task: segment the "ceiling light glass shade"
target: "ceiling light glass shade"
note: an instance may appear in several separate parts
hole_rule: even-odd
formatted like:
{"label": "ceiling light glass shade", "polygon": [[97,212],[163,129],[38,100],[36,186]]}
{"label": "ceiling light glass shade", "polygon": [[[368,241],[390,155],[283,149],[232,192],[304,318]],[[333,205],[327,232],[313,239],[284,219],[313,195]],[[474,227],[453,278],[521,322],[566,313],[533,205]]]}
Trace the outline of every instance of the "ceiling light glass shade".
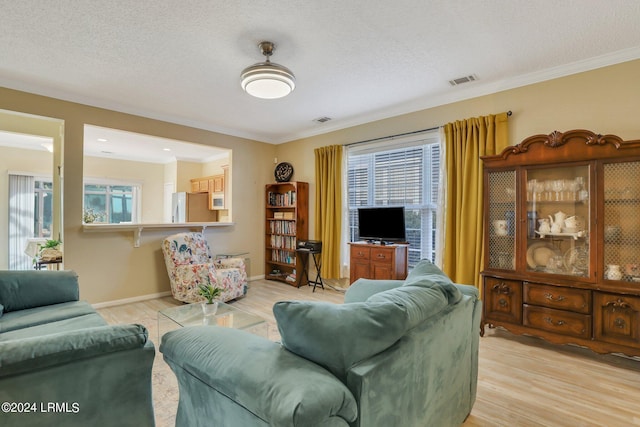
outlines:
{"label": "ceiling light glass shade", "polygon": [[241,75],[241,86],[246,92],[255,97],[266,99],[274,99],[286,96],[295,89],[295,77],[291,71],[285,67],[269,61],[258,63],[244,69]]}

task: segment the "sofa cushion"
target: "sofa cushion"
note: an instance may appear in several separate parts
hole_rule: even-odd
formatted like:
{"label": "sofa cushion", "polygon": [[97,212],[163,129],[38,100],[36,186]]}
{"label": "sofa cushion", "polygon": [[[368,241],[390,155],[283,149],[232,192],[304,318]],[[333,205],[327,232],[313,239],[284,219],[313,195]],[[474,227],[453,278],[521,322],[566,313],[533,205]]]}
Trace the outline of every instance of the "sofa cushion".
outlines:
{"label": "sofa cushion", "polygon": [[75,317],[29,326],[0,333],[0,342],[17,339],[50,335],[60,333],[108,325],[98,313],[92,313]]}
{"label": "sofa cushion", "polygon": [[345,293],[344,303],[363,302],[367,300],[371,295],[391,289],[393,289],[403,285],[405,281],[399,280],[379,280],[360,278],[351,284]]}
{"label": "sofa cushion", "polygon": [[72,271],[44,271],[0,271],[0,302],[4,307],[5,313],[19,310],[71,301],[77,301],[79,297],[78,278],[76,273]]}
{"label": "sofa cushion", "polygon": [[430,261],[425,259],[420,261],[411,271],[406,278],[404,286],[413,286],[430,288],[435,286],[440,288],[445,293],[450,304],[454,304],[460,301],[462,294],[458,288],[446,274],[442,272],[442,270]]}
{"label": "sofa cushion", "polygon": [[275,303],[273,309],[284,348],[322,366],[344,381],[349,368],[360,361],[384,350],[398,341],[407,329],[407,318],[404,308],[392,302],[367,302],[344,304],[340,305],[322,302],[286,301]]}
{"label": "sofa cushion", "polygon": [[113,352],[144,347],[149,335],[143,325],[117,325],[89,328],[37,337],[33,337],[0,342],[0,377],[16,375],[66,363],[76,360],[94,357]]}
{"label": "sofa cushion", "polygon": [[430,317],[438,313],[448,305],[448,300],[445,292],[439,284],[433,284],[433,287],[405,286],[389,290],[375,294],[368,298],[367,302],[376,303],[382,303],[387,302],[394,303],[403,307],[407,315],[408,329],[416,326]]}
{"label": "sofa cushion", "polygon": [[[70,319],[93,314],[99,317],[91,305],[84,301],[69,302],[40,307],[31,308],[7,313],[0,319],[0,335],[9,331],[32,327],[39,325],[44,325],[66,319]],[[103,325],[107,323],[103,320],[101,324]]]}
{"label": "sofa cushion", "polygon": [[[179,378],[180,388],[180,398],[198,406],[216,402],[206,402],[207,395],[202,392],[202,383],[235,402],[271,425],[277,426],[346,425],[344,420],[355,421],[358,411],[357,404],[350,390],[326,370],[311,361],[296,356],[275,343],[245,331],[228,328],[215,328],[204,326],[194,326],[171,331],[163,335],[160,349],[165,359]],[[218,417],[218,423],[211,421],[211,425],[242,425],[229,419],[225,422]],[[203,425],[204,420],[190,412],[192,425]],[[338,418],[340,423],[330,423]]]}
{"label": "sofa cushion", "polygon": [[444,282],[453,283],[449,277],[437,266],[427,259],[423,259],[418,262],[411,270],[408,275],[405,281],[408,284],[412,282],[417,279],[424,278],[426,277],[435,282]]}

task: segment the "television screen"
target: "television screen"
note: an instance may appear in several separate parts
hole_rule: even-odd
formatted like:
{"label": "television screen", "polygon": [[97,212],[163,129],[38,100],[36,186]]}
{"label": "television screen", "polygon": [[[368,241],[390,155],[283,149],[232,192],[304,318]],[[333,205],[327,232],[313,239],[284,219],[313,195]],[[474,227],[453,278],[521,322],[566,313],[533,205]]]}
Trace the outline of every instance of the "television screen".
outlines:
{"label": "television screen", "polygon": [[381,207],[377,208],[362,208],[358,209],[358,230],[360,239],[384,242],[406,242],[406,236],[404,207]]}

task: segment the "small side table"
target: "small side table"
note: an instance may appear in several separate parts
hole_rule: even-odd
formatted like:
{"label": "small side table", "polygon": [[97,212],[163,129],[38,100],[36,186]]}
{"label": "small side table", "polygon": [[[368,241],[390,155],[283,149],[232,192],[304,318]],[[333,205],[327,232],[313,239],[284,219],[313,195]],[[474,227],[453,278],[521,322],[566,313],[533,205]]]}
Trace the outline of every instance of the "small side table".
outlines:
{"label": "small side table", "polygon": [[[308,249],[303,248],[299,248],[295,250],[302,257],[302,270],[298,287],[302,284],[304,284],[304,279],[306,276],[306,282],[309,287],[313,284],[313,292],[315,292],[316,286],[320,286],[324,290],[323,280],[320,273],[321,261],[319,258],[321,251],[316,251]],[[316,276],[315,280],[310,280],[308,270],[309,258],[310,254],[316,270]]]}
{"label": "small side table", "polygon": [[230,253],[223,253],[217,254],[215,255],[215,259],[223,259],[241,257],[248,254],[250,252],[232,252]]}
{"label": "small side table", "polygon": [[55,269],[59,271],[59,267],[62,262],[62,259],[49,260],[45,261],[38,259],[37,258],[34,264],[34,269],[37,270],[42,270],[43,266],[47,266],[47,270],[48,269],[50,265],[55,265]]}

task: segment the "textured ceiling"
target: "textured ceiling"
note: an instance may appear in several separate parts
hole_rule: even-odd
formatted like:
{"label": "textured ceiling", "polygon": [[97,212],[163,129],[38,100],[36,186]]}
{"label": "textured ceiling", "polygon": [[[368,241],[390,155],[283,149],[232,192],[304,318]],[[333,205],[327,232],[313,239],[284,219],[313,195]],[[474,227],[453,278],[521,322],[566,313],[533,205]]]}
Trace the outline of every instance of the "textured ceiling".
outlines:
{"label": "textured ceiling", "polygon": [[[31,92],[264,141],[278,143],[611,64],[640,58],[640,2],[633,0],[460,0],[436,1],[414,0],[378,1],[366,0],[325,0],[321,2],[246,0],[186,0],[181,2],[165,0],[62,0],[47,2],[40,0],[0,0],[0,86]],[[290,96],[276,100],[260,100],[245,94],[239,86],[239,74],[245,67],[263,60],[256,45],[261,40],[275,41],[277,47],[271,61],[287,66],[297,77],[297,88]],[[452,88],[448,80],[475,73],[479,80]],[[320,125],[312,120],[325,115],[333,120]]]}

